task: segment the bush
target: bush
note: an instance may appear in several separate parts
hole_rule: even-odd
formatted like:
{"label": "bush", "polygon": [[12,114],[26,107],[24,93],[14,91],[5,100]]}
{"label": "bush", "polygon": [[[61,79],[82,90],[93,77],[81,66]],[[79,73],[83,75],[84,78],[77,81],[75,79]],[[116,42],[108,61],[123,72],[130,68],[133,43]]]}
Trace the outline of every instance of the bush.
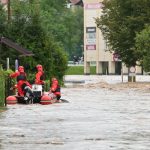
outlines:
{"label": "bush", "polygon": [[4,106],[5,102],[5,77],[2,71],[0,71],[0,106]]}
{"label": "bush", "polygon": [[10,91],[10,87],[15,84],[16,80],[15,82],[15,79],[11,79],[9,78],[9,74],[10,74],[14,71],[11,70],[3,71],[1,68],[0,73],[0,106],[4,106],[5,102],[5,98],[9,95],[13,95],[14,94],[13,91]]}

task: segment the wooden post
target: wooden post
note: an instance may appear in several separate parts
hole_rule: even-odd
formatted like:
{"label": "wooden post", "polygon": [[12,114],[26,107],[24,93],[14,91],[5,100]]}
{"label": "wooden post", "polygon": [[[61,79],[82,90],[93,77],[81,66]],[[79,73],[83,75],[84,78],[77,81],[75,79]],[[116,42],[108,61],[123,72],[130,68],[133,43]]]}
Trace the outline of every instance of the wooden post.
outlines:
{"label": "wooden post", "polygon": [[11,69],[10,68],[9,65],[10,67],[9,62],[9,58],[7,58],[7,70]]}
{"label": "wooden post", "polygon": [[19,70],[18,69],[18,60],[16,58],[15,63],[15,71]]}
{"label": "wooden post", "polygon": [[121,68],[121,77],[123,83],[123,68]]}

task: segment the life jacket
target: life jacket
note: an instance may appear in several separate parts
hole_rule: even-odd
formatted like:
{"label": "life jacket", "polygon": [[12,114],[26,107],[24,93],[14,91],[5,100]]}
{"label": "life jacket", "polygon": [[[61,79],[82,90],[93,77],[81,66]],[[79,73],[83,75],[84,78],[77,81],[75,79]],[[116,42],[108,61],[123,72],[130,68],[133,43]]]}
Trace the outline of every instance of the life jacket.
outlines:
{"label": "life jacket", "polygon": [[40,75],[40,80],[45,80],[45,75],[43,71],[41,77]]}
{"label": "life jacket", "polygon": [[43,71],[39,71],[36,73],[35,84],[44,84],[44,82],[45,76]]}
{"label": "life jacket", "polygon": [[19,82],[21,80],[26,81],[26,73],[25,72],[21,72],[17,77],[17,82]]}
{"label": "life jacket", "polygon": [[58,92],[60,92],[60,86],[58,84],[57,87],[55,91],[52,91],[53,93]]}
{"label": "life jacket", "polygon": [[56,95],[61,95],[61,91],[60,93],[61,90],[60,85],[59,85],[57,80],[55,80],[52,84],[51,86],[52,92],[53,93]]}

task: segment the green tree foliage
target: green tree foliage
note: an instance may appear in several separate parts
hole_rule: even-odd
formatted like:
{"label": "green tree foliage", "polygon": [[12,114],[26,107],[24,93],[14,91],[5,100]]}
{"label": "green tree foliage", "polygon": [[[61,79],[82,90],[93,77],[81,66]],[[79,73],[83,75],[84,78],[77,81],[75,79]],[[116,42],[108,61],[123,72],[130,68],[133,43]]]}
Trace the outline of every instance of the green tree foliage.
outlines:
{"label": "green tree foliage", "polygon": [[59,42],[60,45],[64,47],[65,51],[68,53],[69,59],[72,59],[73,55],[80,55],[80,57],[82,53],[82,49],[81,45],[83,45],[83,8],[78,6],[73,7],[75,8],[70,8],[70,9],[66,7],[66,1],[64,0],[60,1],[50,0],[41,0],[41,6],[42,12],[41,10],[42,16],[42,25],[48,34],[54,37],[55,40]]}
{"label": "green tree foliage", "polygon": [[100,28],[105,38],[110,46],[111,50],[115,51],[116,52],[120,55],[122,60],[127,66],[131,66],[136,65],[137,60],[139,59],[139,55],[137,55],[135,45],[135,41],[136,33],[141,31],[144,27],[145,24],[150,23],[150,10],[149,12],[150,5],[150,1],[148,0],[120,0],[104,0],[103,3],[103,13],[101,17],[96,19],[97,26]]}
{"label": "green tree foliage", "polygon": [[[8,24],[7,32],[5,32],[4,36],[8,37],[8,38],[17,43],[30,50],[34,53],[33,57],[18,57],[19,53],[18,55],[15,50],[10,49],[10,48],[6,50],[4,54],[10,57],[13,61],[16,57],[20,60],[19,61],[20,64],[25,66],[27,72],[34,72],[34,69],[37,64],[42,64],[47,78],[48,78],[56,73],[59,78],[62,78],[67,67],[67,57],[63,48],[55,39],[49,34],[47,34],[41,23],[40,8],[38,1],[34,0],[29,0],[23,1],[14,0],[11,4],[12,14],[10,24]],[[61,67],[61,73],[60,70],[60,65]],[[8,55],[8,51],[9,51],[9,55]]]}
{"label": "green tree foliage", "polygon": [[4,89],[5,85],[5,79],[3,74],[1,70],[0,71],[0,107],[3,106],[4,106],[5,94],[5,87]]}
{"label": "green tree foliage", "polygon": [[64,45],[67,52],[69,53],[70,59],[72,59],[74,55],[79,56],[83,55],[82,54],[82,47],[81,47],[83,44],[83,34],[84,36],[83,31],[83,8],[79,7],[80,6],[75,6],[74,11],[73,11],[70,9],[67,10],[66,15],[64,18],[64,20],[66,31],[63,42],[63,46]]}
{"label": "green tree foliage", "polygon": [[5,32],[6,28],[5,29],[6,21],[6,17],[4,9],[2,5],[0,3],[0,37],[2,37],[4,32]]}
{"label": "green tree foliage", "polygon": [[150,26],[146,26],[146,28],[141,31],[141,32],[137,34],[136,39],[137,54],[140,56],[141,65],[142,64],[145,71],[149,72],[150,70]]}
{"label": "green tree foliage", "polygon": [[[6,31],[6,23],[7,19],[6,14],[4,10],[3,5],[2,6],[0,2],[0,38],[4,36],[4,34]],[[5,62],[5,60],[3,60],[3,54],[2,50],[2,46],[0,43],[0,64],[4,64]]]}

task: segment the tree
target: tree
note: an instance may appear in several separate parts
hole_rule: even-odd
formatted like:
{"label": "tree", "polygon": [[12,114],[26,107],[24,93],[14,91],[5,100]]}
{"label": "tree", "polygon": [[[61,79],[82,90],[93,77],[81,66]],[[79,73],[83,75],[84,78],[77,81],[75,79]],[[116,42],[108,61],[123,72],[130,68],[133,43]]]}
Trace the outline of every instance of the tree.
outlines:
{"label": "tree", "polygon": [[69,59],[72,59],[73,55],[80,55],[80,57],[82,53],[82,49],[81,45],[83,45],[83,8],[76,6],[72,9],[70,8],[69,10],[66,6],[66,2],[65,0],[61,1],[57,1],[53,0],[49,1],[50,0],[41,0],[41,6],[42,12],[41,10],[42,21],[42,25],[48,35],[52,36],[55,40],[59,42],[59,43],[65,50],[68,53]]}
{"label": "tree", "polygon": [[[4,36],[4,34],[6,31],[6,22],[7,24],[6,16],[5,12],[3,8],[3,4],[2,6],[0,2],[0,38]],[[0,43],[0,64],[4,64],[4,62],[7,61],[3,59],[2,45]]]}
{"label": "tree", "polygon": [[[30,50],[34,53],[34,57],[19,57],[18,59],[20,64],[25,66],[28,68],[29,72],[34,71],[33,68],[38,64],[42,64],[44,68],[47,79],[48,78],[54,74],[58,74],[57,75],[61,80],[63,76],[67,67],[67,58],[63,48],[55,41],[53,37],[47,34],[43,27],[41,23],[40,8],[38,1],[34,0],[28,0],[24,1],[14,0],[11,4],[11,8],[13,11],[10,22],[7,26],[7,30],[4,34],[7,38],[12,39],[12,41],[16,42],[26,48]],[[15,50],[9,49],[11,48],[6,48],[4,52],[3,53],[5,57],[2,58],[6,58],[6,56],[10,56],[11,60],[15,60],[18,56],[18,55]],[[60,68],[56,65],[61,66],[62,71],[58,70]]]}
{"label": "tree", "polygon": [[3,4],[2,6],[0,2],[0,37],[2,37],[4,32],[5,32],[6,28],[5,26],[6,24],[6,17],[4,9],[3,8]]}
{"label": "tree", "polygon": [[137,53],[140,57],[140,60],[144,70],[148,72],[150,71],[150,26],[146,26],[145,30],[144,28],[140,33],[137,33],[136,40]]}
{"label": "tree", "polygon": [[127,0],[123,1],[119,0],[104,0],[102,4],[103,4],[102,13],[103,13],[101,17],[96,19],[97,26],[100,28],[103,34],[105,39],[108,41],[108,45],[110,45],[110,51],[114,51],[119,54],[123,62],[128,66],[135,66],[137,61],[140,59],[136,52],[135,41],[136,33],[141,31],[144,27],[145,24],[150,22],[150,12],[149,14],[150,1],[148,0],[142,0],[144,1],[138,0]]}
{"label": "tree", "polygon": [[68,58],[73,59],[74,54],[75,55],[78,56],[82,56],[82,49],[81,45],[83,45],[83,34],[84,36],[83,31],[83,8],[82,8],[79,6],[75,6],[75,7],[73,12],[70,8],[66,13],[67,13],[64,19],[64,22],[66,30],[65,37],[63,41],[63,43],[67,52],[68,52],[70,57]]}

